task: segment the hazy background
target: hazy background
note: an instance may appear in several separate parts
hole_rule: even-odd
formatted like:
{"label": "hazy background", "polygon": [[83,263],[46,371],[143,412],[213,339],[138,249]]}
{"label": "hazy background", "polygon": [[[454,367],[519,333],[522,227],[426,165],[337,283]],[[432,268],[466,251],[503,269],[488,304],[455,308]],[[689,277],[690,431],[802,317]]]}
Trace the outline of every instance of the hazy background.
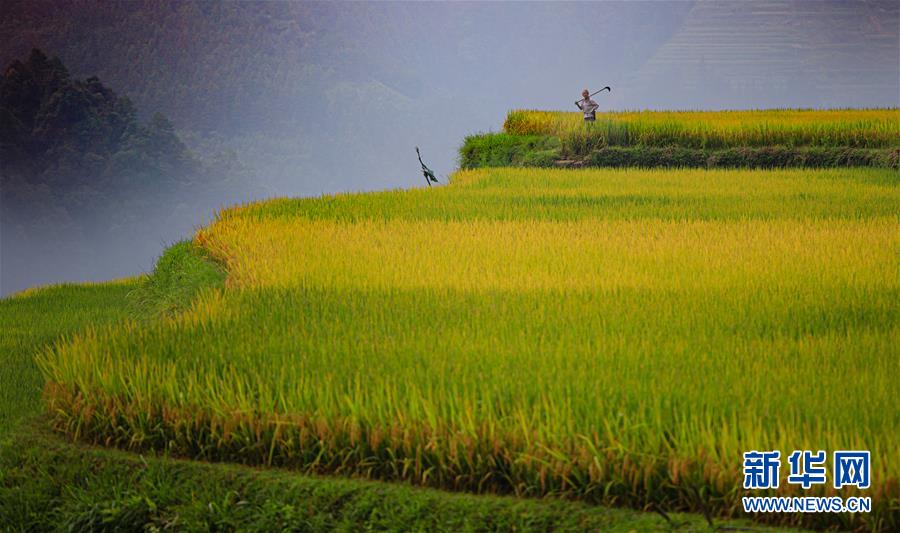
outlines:
{"label": "hazy background", "polygon": [[900,105],[900,1],[834,1],[519,3],[405,3],[21,1],[4,0],[0,20],[0,64],[23,60],[35,46],[60,59],[74,79],[97,76],[103,85],[130,99],[141,121],[162,112],[203,171],[186,183],[170,169],[135,177],[108,175],[101,181],[89,173],[57,181],[0,170],[0,295],[49,282],[109,279],[148,270],[165,245],[188,236],[221,206],[263,197],[424,186],[413,147],[420,146],[426,162],[442,177],[456,168],[456,150],[466,134],[499,129],[510,108],[572,109],[581,89],[611,85],[613,92],[598,99],[602,109],[700,109],[792,107],[864,107]]}

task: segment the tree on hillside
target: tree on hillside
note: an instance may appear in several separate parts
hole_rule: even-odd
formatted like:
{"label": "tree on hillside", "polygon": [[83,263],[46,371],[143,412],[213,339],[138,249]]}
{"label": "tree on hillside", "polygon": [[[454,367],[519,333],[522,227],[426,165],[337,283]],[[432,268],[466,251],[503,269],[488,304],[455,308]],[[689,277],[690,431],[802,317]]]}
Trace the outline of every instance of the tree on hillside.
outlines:
{"label": "tree on hillside", "polygon": [[128,98],[119,96],[94,76],[83,80],[72,79],[65,67],[58,58],[49,59],[42,51],[34,49],[25,61],[13,61],[4,71],[0,80],[0,154],[4,162],[3,175],[18,174],[31,183],[44,182],[63,187],[76,185],[81,181],[115,177],[130,174],[181,176],[196,171],[196,163],[165,117],[157,113],[147,124],[141,124],[134,106]]}
{"label": "tree on hillside", "polygon": [[202,159],[188,150],[170,120],[160,113],[142,115],[129,98],[121,96],[94,76],[76,80],[60,60],[34,49],[26,58],[10,62],[0,74],[0,247],[2,251],[0,287],[5,291],[58,280],[121,276],[150,265],[160,243],[185,236],[216,208],[257,196],[252,180],[233,155],[204,152]]}

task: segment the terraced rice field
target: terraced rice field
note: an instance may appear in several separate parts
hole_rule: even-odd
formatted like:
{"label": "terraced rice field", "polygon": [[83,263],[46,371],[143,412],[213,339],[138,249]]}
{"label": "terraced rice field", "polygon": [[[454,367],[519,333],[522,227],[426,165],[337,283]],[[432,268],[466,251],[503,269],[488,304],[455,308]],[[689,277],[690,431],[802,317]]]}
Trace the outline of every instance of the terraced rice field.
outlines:
{"label": "terraced rice field", "polygon": [[595,124],[585,124],[579,112],[516,110],[509,113],[504,125],[504,132],[516,135],[548,135],[562,137],[592,135],[602,137],[607,146],[675,146],[708,149],[773,146],[800,147],[812,146],[823,147],[878,148],[900,147],[900,108],[884,109],[810,110],[708,111],[648,111],[599,113]]}
{"label": "terraced rice field", "polygon": [[[263,202],[224,211],[213,224],[198,231],[193,242],[224,263],[229,274],[224,291],[205,290],[191,308],[161,321],[97,329],[46,351],[38,362],[48,382],[45,394],[55,427],[75,438],[133,449],[164,449],[191,457],[288,466],[305,471],[349,474],[480,492],[509,492],[524,496],[557,495],[599,502],[741,514],[741,453],[753,449],[870,449],[873,457],[873,515],[833,520],[885,520],[900,498],[900,420],[895,395],[900,339],[900,181],[895,171],[881,169],[706,171],[487,169],[456,173],[448,187]],[[779,494],[821,495],[835,492],[821,485],[807,491],[782,483]]]}

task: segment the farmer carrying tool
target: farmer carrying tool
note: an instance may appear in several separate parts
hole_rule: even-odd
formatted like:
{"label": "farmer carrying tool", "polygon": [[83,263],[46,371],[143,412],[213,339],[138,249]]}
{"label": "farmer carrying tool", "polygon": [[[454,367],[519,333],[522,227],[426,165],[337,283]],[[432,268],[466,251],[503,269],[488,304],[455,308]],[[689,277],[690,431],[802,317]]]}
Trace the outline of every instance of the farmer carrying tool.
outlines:
{"label": "farmer carrying tool", "polygon": [[423,174],[429,187],[434,183],[439,183],[435,176],[434,172],[427,167],[422,160],[418,147],[416,147],[417,156],[419,161],[421,165]]}
{"label": "farmer carrying tool", "polygon": [[590,97],[605,90],[611,91],[610,87],[608,86],[592,94],[586,89],[582,92],[583,100],[576,101],[575,104],[584,114],[584,120],[587,122],[593,122],[596,118],[596,111],[600,106]]}

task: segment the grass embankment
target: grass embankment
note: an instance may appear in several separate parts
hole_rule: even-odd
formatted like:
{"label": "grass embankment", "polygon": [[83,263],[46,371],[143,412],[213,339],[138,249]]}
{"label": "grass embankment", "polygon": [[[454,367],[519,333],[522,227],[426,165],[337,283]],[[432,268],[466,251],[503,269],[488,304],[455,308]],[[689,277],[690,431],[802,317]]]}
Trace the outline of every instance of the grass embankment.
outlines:
{"label": "grass embankment", "polygon": [[460,149],[460,162],[463,169],[489,166],[530,166],[547,167],[559,164],[607,167],[756,167],[761,168],[870,166],[900,168],[900,109],[874,109],[869,110],[791,110],[692,112],[613,112],[600,114],[596,123],[585,124],[579,113],[518,110],[509,112],[502,133],[469,136]]}
{"label": "grass embankment", "polygon": [[217,289],[223,286],[226,274],[223,267],[210,258],[201,248],[195,246],[189,241],[182,241],[166,249],[157,262],[152,274],[144,278],[129,294],[129,301],[133,316],[144,319],[153,319],[170,316],[186,309],[202,290]]}
{"label": "grass embankment", "polygon": [[[55,437],[33,432],[16,440],[14,446],[0,447],[0,523],[9,530],[48,531],[329,531],[630,531],[667,530],[674,526],[683,531],[712,531],[702,516],[677,513],[667,515],[601,507],[558,500],[523,500],[510,497],[476,496],[369,481],[304,476],[272,469],[255,469],[237,465],[206,463],[82,447],[63,442]],[[745,521],[716,521],[716,525],[751,530],[752,523]]]}
{"label": "grass embankment", "polygon": [[[198,232],[195,242],[228,266],[228,291],[204,293],[185,313],[145,326],[128,325],[77,337],[41,358],[55,428],[80,439],[138,450],[164,450],[192,457],[294,467],[304,472],[352,474],[438,487],[529,496],[556,495],[588,501],[741,515],[741,452],[753,449],[871,449],[873,456],[873,514],[780,516],[769,518],[815,525],[896,527],[900,457],[895,444],[900,436],[894,394],[898,324],[898,177],[889,170],[779,171],[558,171],[508,169],[458,173],[446,188],[267,202],[227,211],[211,226]],[[777,494],[830,495],[833,489],[819,485],[807,491],[783,483]]]}
{"label": "grass embankment", "polygon": [[[204,253],[185,241],[166,250],[151,276],[101,284],[65,285],[32,290],[0,301],[0,442],[0,523],[5,531],[135,531],[139,530],[224,531],[349,531],[372,530],[403,531],[582,531],[589,530],[622,531],[665,529],[671,523],[690,530],[709,530],[703,517],[674,513],[665,518],[653,513],[590,506],[574,502],[522,500],[506,497],[470,496],[375,482],[317,478],[270,470],[266,471],[233,465],[182,461],[152,454],[148,456],[72,444],[42,429],[44,421],[36,418],[43,380],[32,360],[34,354],[76,332],[96,329],[134,319],[142,325],[186,308],[199,292],[220,287],[224,274],[217,265],[204,259]],[[726,522],[732,526],[747,526],[747,522]]]}

